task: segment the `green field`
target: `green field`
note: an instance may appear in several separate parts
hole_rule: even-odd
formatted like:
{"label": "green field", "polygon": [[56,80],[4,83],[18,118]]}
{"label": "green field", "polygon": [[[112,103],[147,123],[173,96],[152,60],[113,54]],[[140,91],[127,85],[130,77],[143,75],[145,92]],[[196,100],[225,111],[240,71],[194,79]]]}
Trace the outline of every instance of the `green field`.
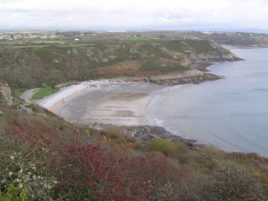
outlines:
{"label": "green field", "polygon": [[58,92],[59,89],[52,87],[47,87],[45,88],[40,88],[39,91],[32,96],[32,100],[35,100],[40,99],[44,97],[48,96],[57,92]]}

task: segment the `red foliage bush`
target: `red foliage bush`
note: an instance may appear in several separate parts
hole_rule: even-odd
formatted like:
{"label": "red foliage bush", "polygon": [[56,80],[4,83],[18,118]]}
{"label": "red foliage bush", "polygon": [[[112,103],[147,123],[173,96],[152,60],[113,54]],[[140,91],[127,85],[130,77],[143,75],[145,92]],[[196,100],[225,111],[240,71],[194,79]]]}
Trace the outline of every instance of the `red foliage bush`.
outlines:
{"label": "red foliage bush", "polygon": [[68,173],[64,174],[62,185],[67,186],[71,185],[75,188],[81,189],[86,188],[91,189],[91,193],[100,200],[114,200],[121,201],[133,200],[137,201],[146,199],[151,191],[156,187],[176,178],[177,173],[176,169],[170,162],[160,155],[152,154],[140,156],[134,156],[128,155],[112,148],[101,145],[90,145],[79,147],[71,146],[67,147],[67,152],[65,158],[65,163],[70,164],[70,168],[68,168]]}
{"label": "red foliage bush", "polygon": [[51,124],[48,128],[37,120],[24,118],[23,120],[10,123],[8,129],[10,134],[16,138],[19,138],[28,143],[38,148],[44,147],[49,149],[51,153],[56,153],[46,160],[47,170],[52,174],[56,175],[59,182],[55,190],[54,198],[60,200],[105,200],[128,201],[139,201],[146,200],[152,192],[157,191],[158,188],[164,184],[179,178],[179,172],[177,167],[173,165],[170,161],[161,154],[151,153],[134,154],[131,152],[119,150],[111,142],[107,143],[100,141],[96,144],[93,143],[89,144],[82,139],[85,137],[81,132],[73,130],[74,134],[64,132]]}
{"label": "red foliage bush", "polygon": [[47,145],[51,144],[53,140],[57,137],[59,137],[60,133],[58,130],[45,131],[45,132],[37,125],[34,122],[30,121],[25,121],[25,122],[18,124],[12,123],[9,127],[11,134],[21,138],[32,144],[36,144],[38,143]]}

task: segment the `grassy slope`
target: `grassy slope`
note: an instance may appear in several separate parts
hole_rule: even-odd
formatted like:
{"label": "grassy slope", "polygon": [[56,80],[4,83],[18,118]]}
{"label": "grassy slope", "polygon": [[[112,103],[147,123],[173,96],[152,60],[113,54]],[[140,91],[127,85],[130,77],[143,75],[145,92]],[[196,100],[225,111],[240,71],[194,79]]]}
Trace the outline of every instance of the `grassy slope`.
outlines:
{"label": "grassy slope", "polygon": [[[72,200],[95,200],[116,200],[120,201],[135,200],[155,200],[206,201],[215,200],[219,201],[232,200],[268,200],[268,160],[253,154],[242,154],[236,153],[228,154],[213,148],[206,147],[194,149],[180,142],[172,142],[164,140],[157,140],[145,145],[139,144],[133,139],[126,138],[117,130],[101,132],[73,125],[37,106],[29,106],[21,102],[11,107],[0,105],[1,114],[0,119],[0,172],[1,190],[5,195],[7,188],[13,185],[18,192],[27,192],[28,200]],[[31,108],[32,112],[27,112],[19,108]]]}
{"label": "grassy slope", "polygon": [[46,96],[48,96],[57,92],[58,92],[58,89],[53,87],[48,87],[44,88],[40,88],[32,97],[32,100],[35,100],[40,99]]}
{"label": "grassy slope", "polygon": [[20,42],[2,42],[0,45],[0,80],[7,82],[13,87],[29,88],[42,86],[43,84],[52,85],[75,80],[86,80],[106,77],[125,76],[135,76],[157,74],[186,70],[190,66],[183,66],[182,62],[187,55],[191,52],[196,55],[203,53],[206,54],[214,54],[218,56],[225,53],[222,49],[213,47],[208,41],[198,40],[165,41],[147,38],[138,40],[127,40],[116,43],[110,41],[106,42],[92,42],[88,41],[80,42],[73,42],[68,40]]}

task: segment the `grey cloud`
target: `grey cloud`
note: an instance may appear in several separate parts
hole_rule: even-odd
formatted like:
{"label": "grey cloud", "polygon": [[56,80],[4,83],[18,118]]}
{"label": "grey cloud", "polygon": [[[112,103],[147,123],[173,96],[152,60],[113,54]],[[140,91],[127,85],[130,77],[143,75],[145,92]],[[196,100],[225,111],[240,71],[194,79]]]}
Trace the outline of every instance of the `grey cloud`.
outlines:
{"label": "grey cloud", "polygon": [[0,27],[10,27],[14,28],[24,26],[35,28],[36,27],[48,27],[53,28],[70,27],[91,28],[100,27],[104,28],[115,27],[125,27],[130,29],[143,27],[144,28],[160,28],[167,29],[171,28],[186,29],[229,29],[231,28],[244,29],[254,28],[259,29],[264,28],[268,23],[268,2],[263,0],[193,0],[182,1],[178,0],[138,0],[129,2],[121,0],[78,0],[74,1],[62,0],[55,0],[51,1],[45,0],[0,0]]}

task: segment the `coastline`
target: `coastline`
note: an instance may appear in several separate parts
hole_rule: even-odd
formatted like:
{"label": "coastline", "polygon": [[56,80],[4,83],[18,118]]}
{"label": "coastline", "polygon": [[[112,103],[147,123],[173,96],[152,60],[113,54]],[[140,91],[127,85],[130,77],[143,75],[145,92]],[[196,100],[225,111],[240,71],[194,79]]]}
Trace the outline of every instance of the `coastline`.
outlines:
{"label": "coastline", "polygon": [[[32,102],[41,106],[73,123],[84,124],[90,124],[94,123],[101,124],[109,124],[123,126],[132,126],[149,125],[149,124],[145,117],[145,113],[147,105],[149,102],[151,93],[164,87],[162,86],[151,83],[131,81],[123,79],[112,79],[110,80],[87,81],[74,85],[61,88],[59,92]],[[80,105],[70,112],[67,111],[77,104],[78,102]],[[21,98],[24,98],[31,90],[29,90],[23,93]]]}
{"label": "coastline", "polygon": [[[196,84],[207,81],[222,79],[222,77],[195,69],[181,73],[177,73],[146,77],[124,78],[109,79],[83,82],[73,85],[61,88],[60,91],[55,94],[46,97],[40,100],[34,101],[34,103],[39,105],[62,117],[72,123],[85,125],[97,129],[105,129],[115,127],[119,128],[127,135],[133,137],[141,142],[161,138],[182,141],[192,146],[195,144],[196,140],[189,140],[173,134],[166,129],[153,124],[146,119],[145,114],[147,106],[152,97],[152,93],[156,91],[170,86],[186,84]],[[126,87],[122,92],[121,90],[117,91],[113,89],[112,85],[129,85],[130,87]],[[134,89],[130,89],[135,85],[148,86],[148,88],[138,90],[134,87]]]}
{"label": "coastline", "polygon": [[[170,73],[162,75],[156,75],[144,77],[136,77],[132,78],[126,77],[110,79],[93,80],[87,81],[82,82],[71,85],[62,84],[63,87],[60,87],[60,89],[57,93],[50,95],[38,100],[31,101],[31,96],[39,89],[29,89],[22,93],[21,97],[25,100],[39,105],[47,109],[56,114],[57,114],[60,108],[64,105],[82,94],[87,93],[98,90],[101,90],[101,86],[106,84],[125,83],[134,83],[151,84],[159,87],[155,88],[159,89],[170,86],[186,84],[198,84],[207,81],[211,81],[215,80],[222,79],[220,76],[198,70],[193,69],[180,73]],[[126,112],[130,109],[129,114],[134,113],[141,114],[142,112],[137,108],[133,111],[129,108],[126,108],[125,113],[120,111],[116,114],[119,116],[127,116]],[[121,98],[119,93],[110,98],[116,100],[117,98],[119,101],[122,97],[126,101],[130,100],[133,96],[129,98],[126,91],[125,94],[121,94]],[[142,96],[145,96],[142,98],[147,99],[142,107],[148,103],[148,99],[150,94],[146,91]],[[144,102],[140,99],[143,97],[138,97],[138,94],[131,93],[128,95],[134,95],[136,100],[136,101]],[[152,90],[148,92],[153,92]]]}

